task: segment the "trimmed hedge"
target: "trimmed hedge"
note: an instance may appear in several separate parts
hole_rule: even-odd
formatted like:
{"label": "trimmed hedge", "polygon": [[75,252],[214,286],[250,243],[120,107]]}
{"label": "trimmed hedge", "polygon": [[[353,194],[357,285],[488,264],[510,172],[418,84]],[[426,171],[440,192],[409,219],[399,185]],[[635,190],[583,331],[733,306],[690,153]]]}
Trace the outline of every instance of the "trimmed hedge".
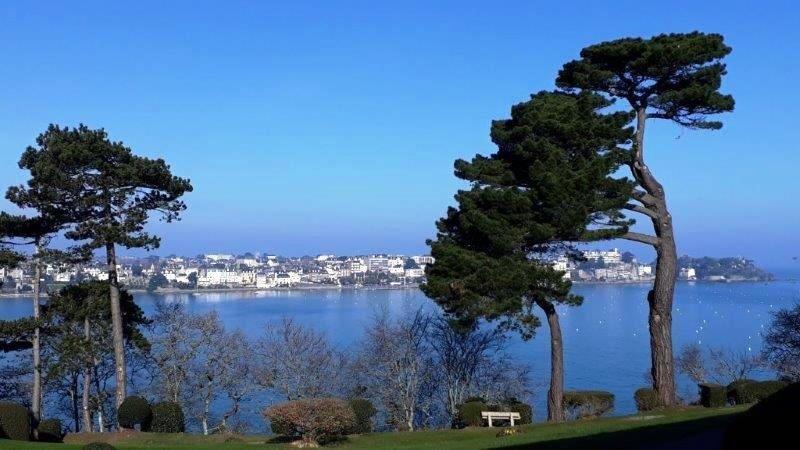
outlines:
{"label": "trimmed hedge", "polygon": [[87,444],[81,448],[83,449],[81,450],[116,450],[116,448],[112,445],[108,443],[102,442],[95,442]]}
{"label": "trimmed hedge", "polygon": [[797,410],[797,406],[800,402],[800,383],[794,383],[763,399],[738,416],[728,428],[725,435],[723,449],[730,450],[776,449],[794,448],[797,444],[790,444],[797,441],[797,417],[793,412]]}
{"label": "trimmed hedge", "polygon": [[516,399],[512,398],[505,401],[501,409],[508,411],[520,413],[520,420],[514,423],[522,425],[532,423],[533,415],[533,409],[531,405],[527,404]]}
{"label": "trimmed hedge", "polygon": [[63,429],[61,421],[58,419],[47,419],[41,421],[37,427],[38,440],[42,442],[56,442],[54,443],[62,442],[63,436]]}
{"label": "trimmed hedge", "polygon": [[360,434],[368,433],[372,431],[372,418],[377,413],[377,409],[374,406],[371,401],[361,398],[354,398],[349,401],[349,404],[355,415],[356,423],[352,431],[353,433]]}
{"label": "trimmed hedge", "polygon": [[136,425],[140,426],[141,431],[148,431],[152,418],[152,410],[146,399],[138,396],[129,396],[123,401],[118,410],[118,422],[120,427],[130,429],[134,429]]}
{"label": "trimmed hedge", "polygon": [[152,419],[150,424],[149,431],[160,433],[180,433],[185,431],[185,417],[181,407],[178,403],[172,402],[161,402],[152,405]]}
{"label": "trimmed hedge", "polygon": [[790,384],[784,381],[772,380],[764,381],[744,380],[740,380],[730,384],[727,388],[727,398],[737,405],[742,404],[754,403],[760,401]]}
{"label": "trimmed hedge", "polygon": [[702,383],[697,386],[699,387],[700,401],[701,405],[705,407],[721,407],[727,404],[726,388],[720,385],[707,383]]}
{"label": "trimmed hedge", "polygon": [[659,402],[657,394],[654,389],[648,388],[641,388],[636,390],[634,394],[634,398],[638,411],[642,412],[656,410],[659,406]]}
{"label": "trimmed hedge", "polygon": [[579,419],[599,417],[614,409],[615,395],[606,391],[565,391],[562,399],[563,405],[570,419]]}
{"label": "trimmed hedge", "polygon": [[31,417],[28,410],[23,406],[15,403],[7,402],[0,402],[0,438],[22,441],[26,441],[30,440],[31,432]]}
{"label": "trimmed hedge", "polygon": [[486,403],[478,401],[470,401],[458,406],[458,420],[459,424],[466,426],[481,427],[483,421],[480,412],[489,410],[488,406]]}

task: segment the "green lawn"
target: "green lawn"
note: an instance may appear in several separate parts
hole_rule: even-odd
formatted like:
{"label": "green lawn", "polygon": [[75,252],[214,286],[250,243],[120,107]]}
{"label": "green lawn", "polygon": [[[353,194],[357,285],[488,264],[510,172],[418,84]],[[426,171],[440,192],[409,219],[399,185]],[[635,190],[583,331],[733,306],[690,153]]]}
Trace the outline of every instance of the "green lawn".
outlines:
{"label": "green lawn", "polygon": [[[539,424],[520,427],[524,432],[515,436],[495,437],[499,428],[484,428],[396,433],[378,433],[350,437],[348,441],[337,446],[344,449],[425,449],[436,450],[487,449],[491,448],[515,450],[526,449],[594,449],[610,449],[619,450],[645,448],[649,445],[674,439],[709,429],[725,427],[738,413],[744,411],[745,407],[715,409],[691,408],[669,411],[662,411],[641,415],[574,422],[563,424]],[[240,442],[224,442],[225,436],[165,435],[146,433],[136,433],[110,441],[119,449],[224,449],[285,448],[285,444],[269,443],[269,436],[242,436]],[[67,437],[68,444],[41,444],[0,440],[0,449],[80,449],[83,443],[95,440],[93,436],[75,435]],[[103,438],[112,438],[117,436],[106,433]]]}

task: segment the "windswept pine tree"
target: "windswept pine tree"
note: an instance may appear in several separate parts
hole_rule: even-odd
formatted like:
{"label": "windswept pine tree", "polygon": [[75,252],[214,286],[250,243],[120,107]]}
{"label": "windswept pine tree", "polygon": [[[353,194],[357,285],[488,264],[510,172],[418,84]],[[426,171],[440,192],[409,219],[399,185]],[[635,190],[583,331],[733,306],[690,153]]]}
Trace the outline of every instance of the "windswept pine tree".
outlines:
{"label": "windswept pine tree", "polygon": [[[575,95],[558,92],[539,92],[529,101],[513,106],[510,119],[493,122],[490,134],[498,150],[489,156],[476,155],[471,161],[458,160],[455,164],[455,176],[471,183],[471,187],[456,194],[457,207],[449,207],[446,216],[437,222],[437,238],[429,243],[435,263],[426,267],[427,282],[421,289],[458,322],[471,324],[481,319],[498,323],[502,329],[518,331],[525,340],[533,337],[540,322],[535,310],[540,309],[547,319],[551,337],[551,375],[548,396],[548,421],[564,420],[562,404],[564,384],[562,335],[556,309],[557,305],[579,306],[584,299],[570,293],[571,283],[547,259],[557,251],[575,253],[574,242],[611,238],[625,234],[630,224],[619,211],[627,202],[632,185],[628,180],[611,177],[628,155],[623,145],[630,143],[631,131],[627,126],[633,116],[629,112],[600,113],[612,103],[599,95],[584,93]],[[599,230],[592,225],[597,222],[612,224]]]}
{"label": "windswept pine tree", "polygon": [[635,136],[629,166],[637,186],[631,193],[632,203],[625,208],[651,218],[655,236],[630,232],[625,238],[652,246],[657,254],[654,287],[648,294],[652,373],[653,382],[661,403],[667,407],[676,403],[672,341],[672,308],[677,269],[677,254],[672,219],[667,203],[665,189],[648,167],[645,157],[645,127],[649,119],[663,119],[691,129],[720,129],[722,122],[708,120],[708,116],[734,110],[733,97],[719,93],[726,66],[721,60],[731,52],[721,35],[694,32],[686,34],[662,34],[649,39],[626,38],[590,46],[580,51],[581,58],[565,64],[557,77],[557,86],[573,92],[582,91],[601,93],[611,99],[620,99],[627,102],[635,118]]}
{"label": "windswept pine tree", "polygon": [[122,143],[110,141],[104,129],[93,130],[83,125],[76,128],[67,128],[51,125],[37,139],[35,147],[29,147],[22,155],[19,166],[30,171],[31,177],[25,188],[34,191],[47,191],[53,194],[49,207],[56,211],[70,211],[76,222],[64,235],[90,249],[104,249],[106,253],[116,372],[116,402],[119,407],[126,395],[126,375],[122,314],[120,307],[120,290],[116,265],[116,247],[153,249],[159,247],[160,239],[144,230],[151,214],[158,214],[166,222],[177,220],[186,205],[179,199],[193,188],[189,181],[173,175],[165,161],[138,156]]}

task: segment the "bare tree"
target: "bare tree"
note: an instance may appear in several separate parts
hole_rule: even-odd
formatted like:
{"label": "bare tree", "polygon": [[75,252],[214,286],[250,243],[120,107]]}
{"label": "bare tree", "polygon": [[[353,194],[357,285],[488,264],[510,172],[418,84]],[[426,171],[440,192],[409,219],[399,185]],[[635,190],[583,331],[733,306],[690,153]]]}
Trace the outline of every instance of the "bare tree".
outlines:
{"label": "bare tree", "polygon": [[[706,368],[706,364],[704,360],[701,347],[696,344],[686,344],[681,350],[675,360],[677,371],[687,376],[696,383],[706,383],[708,376]],[[650,371],[647,376],[651,376]]]}
{"label": "bare tree", "polygon": [[684,374],[697,383],[711,382],[727,386],[731,382],[748,378],[764,367],[764,360],[760,355],[742,351],[735,351],[723,348],[707,348],[705,352],[696,344],[691,344],[683,347],[676,360],[676,367],[679,372]]}
{"label": "bare tree", "polygon": [[783,309],[774,313],[772,321],[768,330],[764,337],[764,346],[763,355],[773,368],[783,377],[795,381],[800,380],[800,304],[796,304],[792,309]]}
{"label": "bare tree", "polygon": [[267,324],[263,335],[255,344],[254,352],[257,360],[256,381],[260,386],[274,390],[287,400],[331,396],[337,391],[339,374],[343,365],[344,357],[331,346],[324,334],[298,324],[292,318],[283,318],[280,322]]}
{"label": "bare tree", "polygon": [[362,377],[369,396],[376,400],[387,415],[387,422],[398,430],[414,430],[418,420],[425,423],[430,415],[429,410],[433,393],[431,387],[434,375],[434,363],[428,343],[428,335],[431,325],[432,318],[420,311],[392,320],[386,312],[378,314],[368,328],[354,367]]}

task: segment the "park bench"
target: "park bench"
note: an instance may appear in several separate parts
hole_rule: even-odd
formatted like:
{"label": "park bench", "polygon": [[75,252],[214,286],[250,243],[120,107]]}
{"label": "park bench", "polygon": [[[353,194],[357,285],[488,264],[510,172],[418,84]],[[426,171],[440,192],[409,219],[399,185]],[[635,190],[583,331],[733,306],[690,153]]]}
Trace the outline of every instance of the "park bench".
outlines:
{"label": "park bench", "polygon": [[515,420],[520,420],[521,418],[520,413],[516,412],[509,412],[487,411],[482,411],[481,414],[482,419],[487,419],[489,427],[493,427],[493,419],[509,420],[511,427],[515,426]]}

